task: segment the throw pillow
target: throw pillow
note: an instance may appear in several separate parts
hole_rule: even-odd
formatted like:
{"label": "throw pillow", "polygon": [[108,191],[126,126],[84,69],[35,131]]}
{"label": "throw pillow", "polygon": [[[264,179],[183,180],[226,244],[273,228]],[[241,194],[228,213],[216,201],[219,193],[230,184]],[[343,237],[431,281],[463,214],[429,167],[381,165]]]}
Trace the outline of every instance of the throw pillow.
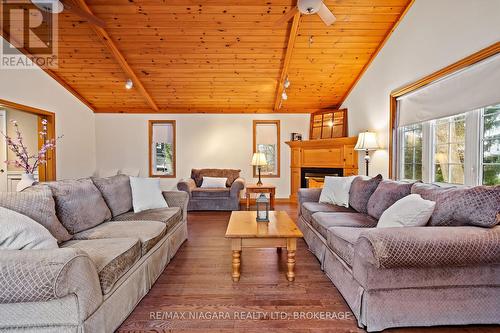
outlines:
{"label": "throw pillow", "polygon": [[382,180],[374,192],[369,199],[367,206],[367,213],[371,216],[376,219],[380,219],[383,212],[397,201],[406,196],[410,194],[413,183],[399,181],[387,180]]}
{"label": "throw pillow", "polygon": [[326,176],[324,181],[324,185],[321,191],[319,202],[322,203],[327,203],[334,204],[340,206],[349,207],[349,192],[352,182],[356,176],[344,177],[340,177]]}
{"label": "throw pillow", "polygon": [[132,198],[133,208],[135,213],[150,209],[163,208],[167,208],[168,206],[162,194],[160,186],[160,179],[156,178],[150,178],[130,177],[130,182],[132,193]]}
{"label": "throw pillow", "polygon": [[132,196],[129,177],[125,175],[116,175],[108,178],[92,178],[92,180],[103,196],[106,203],[110,209],[113,217],[114,217],[132,210]]}
{"label": "throw pillow", "polygon": [[434,210],[436,203],[432,201],[423,199],[419,194],[411,194],[397,201],[384,211],[381,216],[377,225],[377,228],[393,227],[418,226],[425,226],[429,220]]}
{"label": "throw pillow", "polygon": [[227,177],[203,177],[201,188],[226,188]]}
{"label": "throw pillow", "polygon": [[51,188],[56,204],[56,212],[59,219],[68,231],[72,234],[89,229],[111,219],[111,212],[106,204],[102,195],[90,178],[75,180],[64,180],[45,183]]}
{"label": "throw pillow", "polygon": [[382,176],[380,174],[370,179],[365,179],[361,176],[357,176],[352,182],[351,187],[349,193],[349,205],[358,212],[366,214],[368,202],[371,196],[377,188],[379,184],[382,180]]}
{"label": "throw pillow", "polygon": [[12,210],[0,206],[0,250],[12,250],[35,249],[39,250],[44,249],[54,249],[58,248],[57,240],[51,234],[47,229],[29,217]]}
{"label": "throw pillow", "polygon": [[417,183],[412,186],[412,193],[420,194],[424,199],[431,200],[436,202],[436,207],[429,222],[430,226],[468,226],[493,227],[500,223],[500,185],[494,186],[458,187],[441,187],[434,185]]}
{"label": "throw pillow", "polygon": [[54,198],[53,198],[51,190],[45,185],[37,185],[28,188],[21,192],[0,192],[0,206],[17,212],[27,216],[39,223],[49,231],[60,243],[71,239],[72,237],[61,223],[56,214]]}

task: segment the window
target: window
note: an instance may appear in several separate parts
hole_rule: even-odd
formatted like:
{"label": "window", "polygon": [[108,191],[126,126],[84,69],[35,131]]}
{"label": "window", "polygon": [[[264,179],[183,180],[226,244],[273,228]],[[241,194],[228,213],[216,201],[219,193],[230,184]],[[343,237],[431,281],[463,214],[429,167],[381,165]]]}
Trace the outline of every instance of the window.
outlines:
{"label": "window", "polygon": [[500,184],[500,104],[490,107],[484,108],[482,114],[482,140],[481,169],[482,175],[481,180],[484,185],[491,185]]}
{"label": "window", "polygon": [[[253,152],[260,152],[265,154],[267,165],[261,168],[261,173],[262,177],[279,177],[280,173],[280,120],[254,120],[253,125]],[[255,166],[253,171],[254,177],[257,177],[257,170]]]}
{"label": "window", "polygon": [[176,174],[176,158],[175,136],[176,138],[175,127],[175,120],[149,120],[149,149],[150,171],[150,177],[166,177],[174,178]]}
{"label": "window", "polygon": [[405,126],[401,128],[401,153],[402,163],[400,173],[403,179],[409,179],[422,180],[422,124]]}
{"label": "window", "polygon": [[427,182],[473,185],[495,185],[500,184],[500,104],[448,117],[429,121],[417,124],[400,127],[398,131],[399,138],[398,161],[398,179],[420,180]]}
{"label": "window", "polygon": [[464,171],[465,153],[465,114],[446,118],[435,121],[434,128],[434,141],[433,139],[434,156],[433,181],[446,183],[461,184],[465,183]]}

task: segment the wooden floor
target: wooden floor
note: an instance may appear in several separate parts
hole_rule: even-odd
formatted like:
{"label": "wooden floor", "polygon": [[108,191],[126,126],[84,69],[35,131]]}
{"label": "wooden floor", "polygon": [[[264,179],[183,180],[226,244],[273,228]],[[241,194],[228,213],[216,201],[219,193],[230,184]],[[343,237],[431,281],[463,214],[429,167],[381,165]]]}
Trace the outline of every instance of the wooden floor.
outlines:
{"label": "wooden floor", "polygon": [[[297,252],[296,282],[288,282],[285,277],[286,267],[286,251],[279,253],[274,249],[244,249],[242,253],[241,280],[233,284],[231,277],[231,255],[230,242],[224,236],[230,213],[222,212],[195,212],[188,215],[189,240],[184,244],[149,292],[118,330],[118,332],[251,332],[261,333],[274,332],[365,332],[357,327],[356,322],[343,298],[322,271],[316,258],[309,252],[303,240],[299,241]],[[400,329],[389,330],[393,332],[500,332],[499,326],[468,326],[466,327],[451,327]],[[287,210],[291,217],[296,218],[296,206],[291,204],[278,204],[276,210]],[[313,313],[324,316],[329,315],[330,319],[294,319],[300,313],[309,315]]]}

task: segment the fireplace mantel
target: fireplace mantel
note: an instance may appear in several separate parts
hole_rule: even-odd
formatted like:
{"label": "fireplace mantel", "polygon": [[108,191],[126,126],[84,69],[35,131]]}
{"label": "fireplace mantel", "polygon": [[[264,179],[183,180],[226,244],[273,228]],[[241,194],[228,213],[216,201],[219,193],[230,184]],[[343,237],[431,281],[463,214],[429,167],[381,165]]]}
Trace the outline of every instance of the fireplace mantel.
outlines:
{"label": "fireplace mantel", "polygon": [[291,188],[290,199],[296,202],[298,190],[301,186],[301,168],[342,168],[344,176],[354,175],[358,174],[358,158],[357,153],[354,149],[357,139],[356,137],[345,137],[341,138],[313,140],[297,141],[290,141],[285,143],[291,148],[291,160],[290,164],[291,172]]}

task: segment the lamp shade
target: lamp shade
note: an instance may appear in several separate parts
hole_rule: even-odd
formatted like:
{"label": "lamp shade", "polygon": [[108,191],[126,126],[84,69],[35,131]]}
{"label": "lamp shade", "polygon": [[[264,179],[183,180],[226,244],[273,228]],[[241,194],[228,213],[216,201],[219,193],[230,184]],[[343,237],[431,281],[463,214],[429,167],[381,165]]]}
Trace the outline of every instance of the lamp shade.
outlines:
{"label": "lamp shade", "polygon": [[252,160],[251,164],[254,166],[263,166],[267,165],[265,154],[260,152],[258,152],[253,154]]}
{"label": "lamp shade", "polygon": [[376,133],[366,131],[368,132],[363,132],[358,135],[358,139],[354,149],[357,150],[375,150],[379,149],[379,147],[377,141],[377,137]]}

